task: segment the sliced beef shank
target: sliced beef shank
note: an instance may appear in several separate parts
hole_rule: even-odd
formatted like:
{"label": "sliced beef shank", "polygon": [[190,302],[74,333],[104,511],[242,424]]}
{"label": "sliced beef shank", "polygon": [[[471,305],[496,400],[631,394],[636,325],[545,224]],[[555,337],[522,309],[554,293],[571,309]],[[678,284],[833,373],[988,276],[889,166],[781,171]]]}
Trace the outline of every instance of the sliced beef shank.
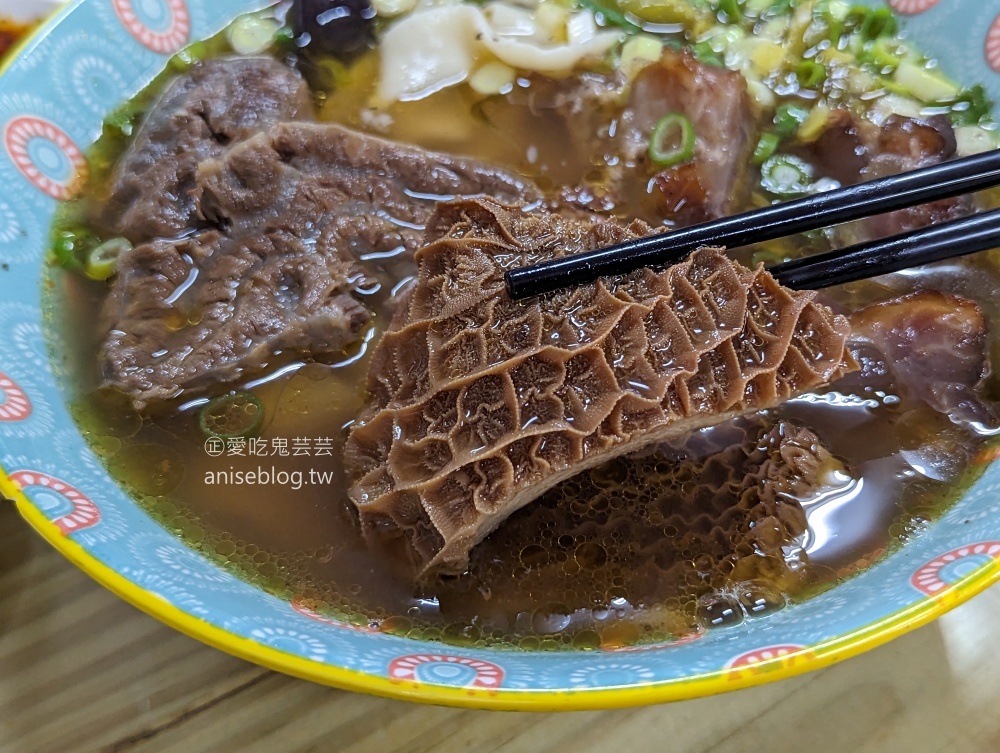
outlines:
{"label": "sliced beef shank", "polygon": [[220,155],[228,145],[285,120],[310,118],[313,112],[311,96],[305,81],[293,70],[270,58],[231,58],[212,60],[198,65],[191,71],[175,80],[149,112],[132,145],[118,166],[104,214],[104,223],[112,233],[125,237],[134,243],[178,236],[198,224],[196,200],[193,195],[197,166],[204,159]]}
{"label": "sliced beef shank", "polygon": [[441,204],[429,224],[425,245],[417,252],[418,280],[374,353],[369,379],[371,404],[347,440],[346,461],[354,482],[350,491],[367,537],[404,534],[419,573],[464,570],[470,550],[512,513],[563,480],[612,458],[741,414],[765,408],[831,381],[854,366],[846,348],[848,321],[814,302],[814,293],[784,290],[761,268],[750,271],[709,248],[659,274],[648,270],[523,302],[513,302],[506,293],[502,272],[510,267],[621,242],[649,232],[644,224],[593,223],[532,214],[485,199]]}
{"label": "sliced beef shank", "polygon": [[266,363],[278,351],[291,350],[318,356],[339,353],[362,336],[371,314],[352,294],[368,274],[358,260],[363,254],[415,248],[435,204],[427,195],[472,195],[488,193],[510,200],[538,200],[536,189],[515,176],[476,161],[432,153],[353,132],[338,125],[285,122],[230,147],[223,155],[198,164],[196,197],[199,214],[224,230],[206,230],[181,240],[159,240],[138,246],[120,259],[118,276],[104,312],[110,333],[102,351],[107,384],[130,394],[137,407],[176,396],[183,391],[234,380]]}

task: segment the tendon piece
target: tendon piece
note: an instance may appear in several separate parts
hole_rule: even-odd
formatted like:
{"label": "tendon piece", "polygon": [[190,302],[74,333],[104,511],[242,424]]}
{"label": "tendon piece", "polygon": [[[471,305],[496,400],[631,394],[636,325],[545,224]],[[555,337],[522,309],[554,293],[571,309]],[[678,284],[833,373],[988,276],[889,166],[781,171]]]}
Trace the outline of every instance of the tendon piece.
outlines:
{"label": "tendon piece", "polygon": [[740,418],[697,433],[681,442],[657,444],[583,472],[552,488],[531,505],[515,513],[472,552],[468,577],[440,581],[441,609],[450,616],[482,613],[484,592],[504,605],[512,624],[518,613],[539,609],[538,593],[576,594],[577,601],[563,602],[568,611],[598,607],[607,607],[624,592],[632,609],[672,599],[685,602],[681,609],[693,610],[695,600],[716,591],[764,582],[787,593],[802,575],[804,554],[789,558],[785,551],[808,529],[803,503],[812,500],[826,488],[833,473],[846,471],[813,431],[766,414]]}
{"label": "tendon piece", "polygon": [[[952,158],[956,155],[956,136],[950,123],[944,116],[936,116],[924,121],[897,116],[891,116],[882,127],[875,148],[875,153],[867,167],[862,172],[862,180],[870,180],[934,165]],[[960,196],[870,218],[864,222],[868,237],[875,239],[894,235],[958,219],[969,214],[972,208],[970,196]]]}
{"label": "tendon piece", "polygon": [[502,275],[506,268],[618,243],[650,232],[644,224],[591,223],[535,214],[485,199],[443,203],[429,223],[425,246],[417,252],[418,280],[374,353],[369,378],[370,405],[347,440],[346,461],[353,480],[351,494],[367,536],[404,531],[419,573],[464,571],[470,550],[512,513],[566,478],[620,455],[745,413],[763,409],[832,381],[855,366],[845,347],[849,323],[814,301],[814,292],[789,292],[762,269],[750,270],[731,261],[719,250],[702,249],[685,262],[658,273],[648,270],[523,302],[510,300]]}
{"label": "tendon piece", "polygon": [[875,304],[853,314],[850,318],[854,339],[872,344],[881,352],[896,378],[912,396],[958,422],[976,422],[994,426],[998,418],[994,407],[985,403],[980,395],[982,383],[990,374],[988,351],[988,323],[977,303],[969,299],[936,291],[922,291],[893,300]]}

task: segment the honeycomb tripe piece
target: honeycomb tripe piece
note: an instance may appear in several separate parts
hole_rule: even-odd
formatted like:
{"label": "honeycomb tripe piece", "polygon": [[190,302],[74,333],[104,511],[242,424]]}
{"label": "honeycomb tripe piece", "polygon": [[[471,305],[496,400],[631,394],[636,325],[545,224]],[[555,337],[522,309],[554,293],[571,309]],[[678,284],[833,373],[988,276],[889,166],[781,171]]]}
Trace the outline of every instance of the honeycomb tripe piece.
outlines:
{"label": "honeycomb tripe piece", "polygon": [[798,549],[786,550],[808,529],[804,503],[812,500],[851,473],[810,429],[767,412],[741,417],[669,443],[654,444],[578,474],[557,485],[514,514],[472,551],[468,576],[435,583],[443,614],[469,619],[486,610],[485,600],[504,605],[507,619],[516,624],[517,614],[547,607],[552,597],[568,614],[598,605],[609,609],[614,598],[623,597],[631,612],[679,598],[679,609],[693,610],[696,599],[727,589],[749,588],[771,597],[793,592],[804,583],[808,557]]}
{"label": "honeycomb tripe piece", "polygon": [[720,249],[700,249],[684,262],[659,272],[643,270],[518,303],[510,299],[502,276],[506,269],[622,242],[651,232],[644,223],[590,222],[531,212],[483,198],[441,203],[429,222],[424,245],[417,253],[418,276],[374,353],[368,377],[370,401],[348,438],[345,456],[354,501],[366,538],[399,537],[419,575],[463,572],[471,549],[512,513],[566,478],[615,457],[745,413],[767,408],[832,381],[855,366],[845,347],[849,322],[814,301],[815,293],[783,289],[761,266],[752,271],[728,259]]}

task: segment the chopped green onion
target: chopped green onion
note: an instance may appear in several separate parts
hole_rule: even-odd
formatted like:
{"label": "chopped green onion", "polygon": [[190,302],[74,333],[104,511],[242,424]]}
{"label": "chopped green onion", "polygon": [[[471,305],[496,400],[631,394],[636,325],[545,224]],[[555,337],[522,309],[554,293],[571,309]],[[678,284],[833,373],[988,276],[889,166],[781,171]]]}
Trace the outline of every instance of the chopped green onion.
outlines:
{"label": "chopped green onion", "polygon": [[116,130],[122,135],[126,137],[131,137],[135,130],[136,123],[139,117],[139,112],[134,112],[129,108],[124,108],[114,113],[105,120],[103,127]]}
{"label": "chopped green onion", "polygon": [[827,72],[824,66],[814,60],[803,60],[796,68],[796,76],[801,86],[808,89],[813,89],[823,84],[827,78]]}
{"label": "chopped green onion", "polygon": [[956,126],[978,125],[992,112],[992,103],[989,99],[983,85],[975,85],[960,92],[958,96],[952,101],[939,103],[940,105],[949,107],[951,111],[950,118]]}
{"label": "chopped green onion", "polygon": [[761,168],[761,184],[763,188],[773,195],[781,197],[790,197],[802,195],[808,191],[812,178],[812,168],[804,161],[791,155],[775,155],[768,159]]}
{"label": "chopped green onion", "polygon": [[885,39],[879,39],[866,46],[859,52],[859,61],[875,66],[881,73],[889,72],[897,67],[903,62],[903,58],[899,55],[899,45]]}
{"label": "chopped green onion", "polygon": [[229,42],[234,51],[241,55],[255,55],[265,52],[274,44],[280,25],[275,18],[268,18],[253,14],[249,14],[238,17],[227,30],[226,35]]}
{"label": "chopped green onion", "polygon": [[798,4],[798,0],[774,0],[768,10],[769,13],[773,15],[780,15],[788,13],[791,10]]}
{"label": "chopped green onion", "polygon": [[114,238],[95,247],[88,253],[84,266],[84,274],[93,280],[102,281],[109,279],[116,274],[119,256],[132,248],[131,244],[126,238]]}
{"label": "chopped green onion", "polygon": [[200,62],[210,56],[210,50],[208,44],[204,42],[197,42],[177,52],[168,62],[168,65],[171,69],[181,73],[185,72],[194,65]]}
{"label": "chopped green onion", "polygon": [[764,133],[754,151],[752,160],[754,164],[761,165],[776,153],[781,140],[780,137],[773,133]]}
{"label": "chopped green onion", "polygon": [[724,67],[725,63],[723,58],[711,45],[708,41],[703,41],[693,45],[692,50],[697,60],[700,62],[718,67]]}
{"label": "chopped green onion", "polygon": [[84,264],[83,259],[100,242],[90,231],[73,229],[59,232],[56,237],[53,246],[53,256],[57,264],[63,268],[75,271],[81,270]]}
{"label": "chopped green onion", "polygon": [[633,33],[638,33],[644,31],[641,27],[632,21],[612,2],[604,2],[604,0],[580,0],[581,7],[592,12],[597,19],[598,24],[602,26],[614,26]]}
{"label": "chopped green onion", "polygon": [[840,7],[829,0],[821,0],[814,15],[819,17],[826,29],[825,38],[834,45],[834,47],[838,46],[843,36],[844,26],[844,13],[841,12]]}
{"label": "chopped green onion", "polygon": [[776,111],[774,119],[775,131],[780,137],[787,138],[796,132],[801,125],[808,118],[810,111],[804,107],[794,104],[787,103],[779,106]]}
{"label": "chopped green onion", "polygon": [[743,15],[740,0],[720,0],[718,8],[721,13],[725,14],[727,23],[734,24],[739,23],[742,19]]}
{"label": "chopped green onion", "polygon": [[687,117],[679,113],[671,113],[660,119],[655,126],[651,136],[648,153],[651,160],[654,164],[664,167],[672,167],[690,160],[694,155],[696,140],[696,134],[692,123]]}
{"label": "chopped green onion", "polygon": [[888,8],[883,7],[876,9],[868,9],[860,26],[859,33],[864,41],[873,41],[880,37],[893,36],[898,29],[898,22],[892,11]]}
{"label": "chopped green onion", "polygon": [[245,438],[258,435],[264,420],[264,409],[260,400],[250,392],[241,391],[213,399],[202,408],[199,415],[199,427],[206,436],[224,439]]}
{"label": "chopped green onion", "polygon": [[293,44],[296,38],[296,35],[290,26],[283,26],[275,33],[275,42],[280,46],[287,47]]}

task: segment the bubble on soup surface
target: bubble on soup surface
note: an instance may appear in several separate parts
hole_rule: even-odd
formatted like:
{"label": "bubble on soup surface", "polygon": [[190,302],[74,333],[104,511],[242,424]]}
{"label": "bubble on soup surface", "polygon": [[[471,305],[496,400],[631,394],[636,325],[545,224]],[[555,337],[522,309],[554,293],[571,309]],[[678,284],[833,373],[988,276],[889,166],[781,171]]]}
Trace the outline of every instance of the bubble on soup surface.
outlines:
{"label": "bubble on soup surface", "polygon": [[183,479],[185,470],[185,462],[183,456],[173,448],[160,444],[145,443],[125,446],[111,460],[109,464],[112,474],[140,494],[157,496],[168,494],[178,487]]}
{"label": "bubble on soup surface", "polygon": [[696,615],[698,620],[704,627],[709,628],[729,627],[737,625],[743,622],[745,615],[739,599],[733,595],[726,593],[714,593],[701,598],[698,602]]}
{"label": "bubble on soup surface", "polygon": [[101,388],[90,393],[72,404],[71,411],[75,419],[88,437],[113,437],[119,439],[127,439],[136,435],[143,425],[143,419],[133,406],[130,398],[120,391],[110,388]]}

